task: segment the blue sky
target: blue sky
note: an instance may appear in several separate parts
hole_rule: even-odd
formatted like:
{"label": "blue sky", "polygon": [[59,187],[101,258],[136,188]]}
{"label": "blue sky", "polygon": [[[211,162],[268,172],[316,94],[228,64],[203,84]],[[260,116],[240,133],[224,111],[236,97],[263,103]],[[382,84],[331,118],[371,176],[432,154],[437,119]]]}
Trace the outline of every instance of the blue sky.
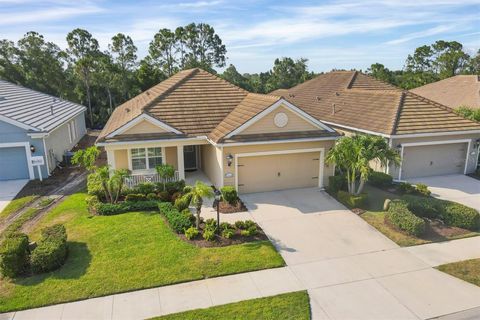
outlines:
{"label": "blue sky", "polygon": [[17,41],[25,32],[34,30],[64,48],[66,33],[78,27],[87,29],[98,39],[103,49],[106,49],[111,37],[118,32],[130,35],[139,49],[139,57],[143,57],[154,34],[161,28],[172,28],[192,22],[206,22],[214,27],[227,46],[228,63],[233,63],[240,72],[258,72],[270,69],[275,58],[284,56],[309,58],[309,68],[317,72],[330,70],[334,68],[349,68],[365,69],[374,62],[380,62],[393,69],[402,68],[407,55],[420,45],[429,44],[439,39],[461,41],[469,53],[473,53],[480,48],[480,0],[382,0],[280,1],[230,1],[216,0],[142,1],[34,0],[0,0],[0,37]]}

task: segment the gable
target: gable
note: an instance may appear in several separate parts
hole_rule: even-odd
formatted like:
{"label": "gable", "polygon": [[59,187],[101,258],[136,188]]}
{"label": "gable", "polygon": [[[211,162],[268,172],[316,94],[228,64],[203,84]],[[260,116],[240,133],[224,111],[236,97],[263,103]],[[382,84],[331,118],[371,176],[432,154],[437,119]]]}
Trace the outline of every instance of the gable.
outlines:
{"label": "gable", "polygon": [[283,104],[244,130],[241,134],[260,134],[267,133],[286,132],[307,131],[318,130],[318,127],[306,120],[296,113],[287,108]]}
{"label": "gable", "polygon": [[169,131],[166,131],[166,130],[151,122],[146,120],[141,121],[122,133],[123,134],[125,135],[130,134],[136,134],[155,133],[164,133]]}

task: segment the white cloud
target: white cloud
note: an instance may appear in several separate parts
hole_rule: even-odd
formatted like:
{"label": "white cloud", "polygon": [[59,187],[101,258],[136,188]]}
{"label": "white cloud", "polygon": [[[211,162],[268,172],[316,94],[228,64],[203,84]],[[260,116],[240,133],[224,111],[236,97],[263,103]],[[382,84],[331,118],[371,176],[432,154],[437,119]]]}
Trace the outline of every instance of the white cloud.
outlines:
{"label": "white cloud", "polygon": [[399,38],[392,40],[386,42],[386,44],[395,45],[404,43],[412,40],[417,39],[423,38],[431,36],[445,33],[452,30],[458,30],[459,25],[453,24],[451,25],[447,25],[437,26],[433,28],[428,29],[417,32],[407,34]]}

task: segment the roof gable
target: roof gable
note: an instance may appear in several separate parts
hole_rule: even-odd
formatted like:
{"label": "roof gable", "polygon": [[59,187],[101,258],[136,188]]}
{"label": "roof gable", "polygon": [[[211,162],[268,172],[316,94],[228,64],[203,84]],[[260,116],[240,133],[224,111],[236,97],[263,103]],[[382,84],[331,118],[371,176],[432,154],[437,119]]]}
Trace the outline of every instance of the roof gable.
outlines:
{"label": "roof gable", "polygon": [[155,133],[167,133],[181,134],[183,133],[174,128],[168,125],[163,122],[158,120],[147,114],[141,114],[116,130],[111,133],[106,137],[111,138],[121,134],[127,135],[130,134]]}

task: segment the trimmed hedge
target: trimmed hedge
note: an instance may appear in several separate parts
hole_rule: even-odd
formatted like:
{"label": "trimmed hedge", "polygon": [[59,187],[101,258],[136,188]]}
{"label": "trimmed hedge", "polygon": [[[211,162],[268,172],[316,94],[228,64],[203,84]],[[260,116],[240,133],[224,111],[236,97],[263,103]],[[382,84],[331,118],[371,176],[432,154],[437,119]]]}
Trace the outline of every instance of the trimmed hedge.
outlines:
{"label": "trimmed hedge", "polygon": [[415,236],[419,236],[424,233],[425,229],[425,221],[412,213],[408,208],[408,204],[406,201],[398,200],[393,200],[390,204],[386,216],[390,223],[409,234]]}
{"label": "trimmed hedge", "polygon": [[28,270],[29,258],[29,243],[28,236],[24,234],[20,233],[14,233],[5,238],[0,245],[0,274],[5,277],[13,278],[24,273]]}
{"label": "trimmed hedge", "polygon": [[144,182],[136,185],[133,189],[137,194],[142,194],[146,196],[147,194],[151,193],[155,193],[156,186],[154,183],[148,182]]}
{"label": "trimmed hedge", "polygon": [[388,174],[382,172],[372,171],[371,171],[368,178],[368,183],[374,186],[381,188],[388,187],[392,185],[393,183],[393,177]]}
{"label": "trimmed hedge", "polygon": [[30,258],[31,269],[35,273],[49,272],[58,268],[63,265],[67,257],[67,235],[65,227],[61,223],[53,226],[45,228],[41,231],[42,237],[37,246],[32,252]]}
{"label": "trimmed hedge", "polygon": [[366,193],[363,193],[359,195],[352,195],[349,193],[345,191],[340,190],[337,194],[338,200],[345,205],[351,208],[360,208],[364,206],[366,202],[368,197]]}
{"label": "trimmed hedge", "polygon": [[136,194],[134,193],[126,195],[125,200],[126,201],[134,202],[137,201],[146,201],[147,199],[146,195],[141,193]]}
{"label": "trimmed hedge", "polygon": [[473,231],[477,231],[480,227],[480,215],[478,211],[472,208],[463,205],[458,203],[451,202],[447,202],[443,208],[442,217],[443,221],[448,225],[461,228],[467,229]]}
{"label": "trimmed hedge", "polygon": [[406,201],[408,205],[408,209],[413,213],[418,216],[432,219],[435,218],[439,218],[441,213],[441,208],[444,201],[432,198],[430,198],[408,195],[406,195],[401,198]]}
{"label": "trimmed hedge", "polygon": [[191,199],[191,197],[192,196],[186,195],[183,196],[176,199],[174,205],[177,210],[181,212],[189,207]]}
{"label": "trimmed hedge", "polygon": [[238,194],[236,189],[232,186],[225,186],[220,189],[223,199],[231,205],[236,205],[238,200]]}
{"label": "trimmed hedge", "polygon": [[157,204],[161,214],[163,214],[170,225],[175,232],[180,233],[184,233],[188,229],[193,226],[194,217],[188,209],[186,209],[180,212],[169,202],[165,202]]}
{"label": "trimmed hedge", "polygon": [[142,201],[133,202],[127,201],[120,203],[115,204],[107,203],[100,203],[96,205],[96,210],[99,215],[106,215],[104,216],[120,214],[125,212],[138,211],[149,211],[156,210],[158,206],[158,201],[150,200]]}

